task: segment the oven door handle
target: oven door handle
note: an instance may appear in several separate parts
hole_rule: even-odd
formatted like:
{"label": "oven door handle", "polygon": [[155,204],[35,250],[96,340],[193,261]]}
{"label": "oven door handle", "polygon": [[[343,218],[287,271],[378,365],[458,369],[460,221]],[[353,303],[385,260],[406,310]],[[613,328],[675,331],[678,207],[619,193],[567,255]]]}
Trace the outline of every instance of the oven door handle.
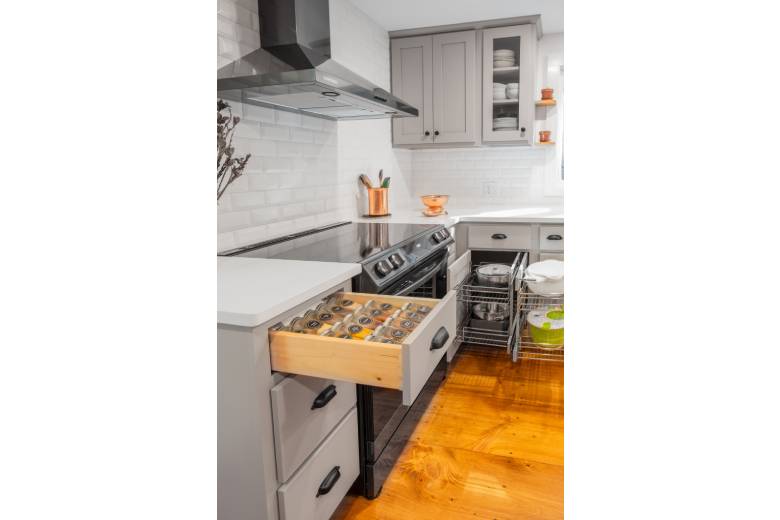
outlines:
{"label": "oven door handle", "polygon": [[425,274],[421,276],[410,285],[404,288],[399,292],[391,293],[394,295],[400,296],[405,295],[415,290],[424,284],[438,273],[442,266],[447,264],[447,255],[444,255],[443,259],[434,264],[429,264],[423,267],[423,269]]}

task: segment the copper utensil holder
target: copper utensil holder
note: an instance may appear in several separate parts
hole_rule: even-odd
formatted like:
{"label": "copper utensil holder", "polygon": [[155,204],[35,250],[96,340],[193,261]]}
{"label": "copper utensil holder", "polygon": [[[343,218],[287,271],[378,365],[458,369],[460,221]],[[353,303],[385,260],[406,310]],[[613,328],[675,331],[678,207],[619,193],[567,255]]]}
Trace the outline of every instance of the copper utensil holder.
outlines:
{"label": "copper utensil holder", "polygon": [[371,188],[367,189],[368,195],[368,216],[381,216],[389,214],[389,188]]}

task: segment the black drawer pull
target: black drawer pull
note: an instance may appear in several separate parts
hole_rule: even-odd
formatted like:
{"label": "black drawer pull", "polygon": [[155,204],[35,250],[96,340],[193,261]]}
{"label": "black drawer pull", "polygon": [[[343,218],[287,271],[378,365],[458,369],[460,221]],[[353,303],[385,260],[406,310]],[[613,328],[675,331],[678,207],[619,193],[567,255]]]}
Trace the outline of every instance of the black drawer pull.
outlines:
{"label": "black drawer pull", "polygon": [[322,482],[319,487],[316,497],[327,494],[329,493],[339,479],[341,475],[340,474],[340,467],[336,466],[331,470]]}
{"label": "black drawer pull", "polygon": [[496,233],[491,236],[492,239],[497,239],[502,240],[507,238],[507,235],[502,233]]}
{"label": "black drawer pull", "polygon": [[547,240],[555,241],[562,240],[563,237],[562,236],[557,234],[552,234],[554,235],[549,235],[547,236]]}
{"label": "black drawer pull", "polygon": [[433,338],[431,342],[430,350],[436,350],[444,347],[450,336],[448,332],[445,327],[441,327],[436,333]]}
{"label": "black drawer pull", "polygon": [[315,399],[311,407],[312,410],[323,407],[331,400],[337,395],[336,386],[331,384],[323,390]]}

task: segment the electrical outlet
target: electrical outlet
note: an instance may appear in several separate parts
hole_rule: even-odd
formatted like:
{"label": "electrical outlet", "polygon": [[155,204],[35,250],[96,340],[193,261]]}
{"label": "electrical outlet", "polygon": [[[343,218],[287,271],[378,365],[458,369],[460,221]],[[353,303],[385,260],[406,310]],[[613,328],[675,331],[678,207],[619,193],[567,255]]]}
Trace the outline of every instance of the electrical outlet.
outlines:
{"label": "electrical outlet", "polygon": [[494,196],[498,194],[497,182],[487,181],[482,183],[482,196]]}

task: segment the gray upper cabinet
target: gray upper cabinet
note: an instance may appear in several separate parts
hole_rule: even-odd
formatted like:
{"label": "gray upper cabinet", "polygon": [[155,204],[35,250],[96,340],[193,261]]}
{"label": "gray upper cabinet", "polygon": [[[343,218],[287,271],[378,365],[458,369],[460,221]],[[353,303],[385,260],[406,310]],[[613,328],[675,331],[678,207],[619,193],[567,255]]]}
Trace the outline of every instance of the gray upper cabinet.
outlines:
{"label": "gray upper cabinet", "polygon": [[[532,145],[534,138],[535,83],[534,78],[536,64],[536,27],[529,24],[485,29],[482,33],[482,100],[482,141],[486,143]],[[494,88],[498,88],[498,92],[494,92]]]}
{"label": "gray upper cabinet", "polygon": [[397,118],[393,120],[393,144],[421,144],[433,142],[433,80],[432,76],[433,68],[433,40],[431,36],[424,36],[391,40],[392,80],[392,90],[395,95],[419,109],[419,116],[415,118],[411,117]]}
{"label": "gray upper cabinet", "polygon": [[397,39],[391,41],[392,61],[392,88],[395,95],[417,107],[421,115],[416,118],[402,118],[393,120],[393,143],[399,145],[449,143],[474,143],[478,136],[478,87],[476,57],[476,32],[472,30],[459,32]]}

